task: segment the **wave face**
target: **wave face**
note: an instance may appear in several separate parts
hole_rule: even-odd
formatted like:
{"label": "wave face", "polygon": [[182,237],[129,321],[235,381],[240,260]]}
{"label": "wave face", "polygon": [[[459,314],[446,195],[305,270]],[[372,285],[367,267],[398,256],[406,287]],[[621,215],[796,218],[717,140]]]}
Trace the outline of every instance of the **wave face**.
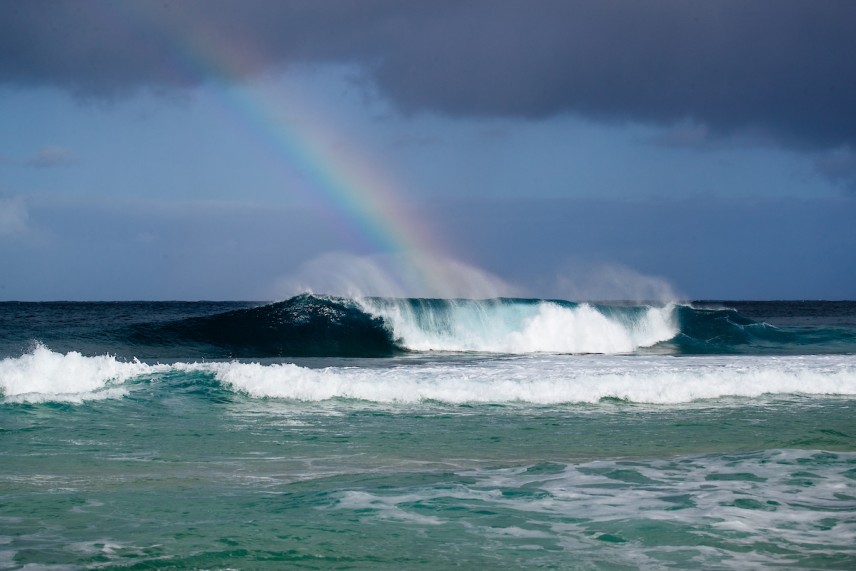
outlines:
{"label": "wave face", "polygon": [[550,353],[591,354],[667,353],[672,354],[764,354],[843,353],[856,351],[856,329],[848,327],[777,327],[744,315],[734,309],[667,304],[663,306],[574,303],[568,301],[502,298],[483,300],[380,298],[349,299],[305,294],[277,303],[158,323],[136,324],[132,329],[130,340],[136,344],[195,348],[195,356],[250,358],[283,357],[388,357],[411,352],[468,352],[506,354]]}
{"label": "wave face", "polygon": [[[193,317],[161,324],[143,324],[134,327],[130,338],[137,343],[168,345],[194,343],[212,346],[234,357],[330,356],[363,357],[391,356],[401,351],[382,319],[366,313],[353,300],[311,295],[301,295],[282,302],[199,317]],[[213,356],[224,356],[216,351]]]}

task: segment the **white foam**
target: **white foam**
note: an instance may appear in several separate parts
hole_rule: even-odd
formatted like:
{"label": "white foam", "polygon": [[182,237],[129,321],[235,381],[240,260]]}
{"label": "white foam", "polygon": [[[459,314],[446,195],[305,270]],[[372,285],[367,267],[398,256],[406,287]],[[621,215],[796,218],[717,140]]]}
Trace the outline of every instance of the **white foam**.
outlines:
{"label": "white foam", "polygon": [[541,405],[568,403],[595,403],[607,397],[640,403],[675,404],[726,397],[757,397],[767,394],[856,395],[856,355],[836,355],[775,357],[745,356],[618,356],[537,354],[502,358],[450,358],[434,363],[411,364],[405,359],[397,366],[308,368],[292,364],[268,364],[231,362],[158,365],[119,361],[108,355],[88,357],[74,351],[63,355],[40,345],[24,356],[0,360],[0,390],[6,402],[71,402],[120,397],[128,393],[124,383],[137,376],[176,371],[195,371],[212,375],[227,388],[256,397],[270,397],[309,402],[349,399],[388,404],[432,401],[451,404],[476,403],[529,403]]}
{"label": "white foam", "polygon": [[213,373],[218,381],[234,389],[256,397],[278,397],[306,401],[326,400],[340,396],[348,396],[347,391],[337,375],[326,370],[315,370],[291,364],[262,365],[257,363],[233,363],[195,363],[191,364],[179,363],[173,366],[177,370]]}
{"label": "white foam", "polygon": [[361,300],[362,305],[367,312],[383,319],[392,329],[393,335],[408,349],[419,351],[465,351],[516,354],[540,352],[557,353],[596,353],[611,354],[630,353],[641,347],[647,347],[674,337],[679,332],[674,318],[674,306],[650,307],[637,319],[608,316],[588,303],[570,307],[547,301],[535,303],[504,303],[491,300],[480,302],[470,300],[451,302],[445,307],[432,307],[426,304],[415,310],[409,304],[372,300]]}
{"label": "white foam", "polygon": [[399,504],[423,499],[422,494],[412,494],[405,496],[397,496],[393,497],[381,496],[361,491],[346,491],[339,496],[336,508],[363,511],[371,511],[377,513],[385,519],[392,519],[419,525],[440,525],[444,523],[442,518],[414,513],[410,510],[400,509]]}
{"label": "white foam", "polygon": [[0,361],[0,389],[6,401],[29,402],[41,402],[52,401],[80,403],[84,401],[120,397],[128,392],[120,385],[129,379],[139,375],[153,372],[158,368],[135,361],[123,363],[108,355],[89,357],[76,352],[62,353],[54,352],[39,343],[31,352],[15,358],[6,358]]}
{"label": "white foam", "polygon": [[302,401],[321,401],[337,398],[362,400],[381,403],[414,403],[432,401],[454,404],[469,403],[532,403],[536,404],[595,403],[607,397],[640,403],[677,404],[723,397],[755,397],[770,394],[856,395],[856,359],[852,356],[781,357],[669,357],[536,355],[522,357],[412,366],[405,365],[388,368],[365,368],[343,367],[311,369],[289,364],[266,365],[238,363],[187,364],[182,367],[211,372],[224,385],[253,396],[284,398]]}
{"label": "white foam", "polygon": [[[338,502],[328,508],[367,525],[394,519],[399,525],[425,528],[440,525],[453,527],[460,543],[502,549],[550,548],[582,561],[610,561],[618,567],[649,569],[676,568],[757,569],[772,567],[803,568],[812,561],[837,561],[851,552],[856,538],[856,521],[852,517],[856,485],[848,470],[856,459],[853,453],[826,454],[810,450],[769,450],[752,453],[713,454],[656,459],[606,460],[560,465],[546,473],[528,466],[456,470],[442,482],[337,491]],[[620,549],[603,549],[608,536],[622,543]],[[794,478],[803,469],[812,472]],[[707,545],[696,545],[701,536]]]}

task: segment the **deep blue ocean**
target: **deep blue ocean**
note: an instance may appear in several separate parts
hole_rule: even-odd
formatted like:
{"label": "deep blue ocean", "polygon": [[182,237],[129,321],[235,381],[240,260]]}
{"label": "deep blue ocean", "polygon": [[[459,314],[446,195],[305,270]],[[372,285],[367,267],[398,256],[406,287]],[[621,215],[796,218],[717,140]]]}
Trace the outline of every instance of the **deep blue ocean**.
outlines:
{"label": "deep blue ocean", "polygon": [[236,302],[0,303],[0,569],[53,570],[84,569],[856,569],[856,302],[699,302],[682,304],[588,303],[530,299],[454,300],[301,296],[270,304]]}

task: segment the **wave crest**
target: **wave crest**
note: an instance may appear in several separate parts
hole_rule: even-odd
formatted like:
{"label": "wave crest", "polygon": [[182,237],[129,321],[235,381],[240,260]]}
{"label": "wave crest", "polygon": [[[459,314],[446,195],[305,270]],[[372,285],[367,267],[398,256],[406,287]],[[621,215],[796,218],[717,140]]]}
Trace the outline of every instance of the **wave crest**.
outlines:
{"label": "wave crest", "polygon": [[593,305],[537,300],[394,300],[374,298],[361,301],[367,312],[384,320],[392,330],[394,336],[403,347],[415,351],[464,351],[511,354],[538,353],[630,353],[641,347],[648,347],[673,338],[678,332],[673,317],[673,306],[640,308],[632,307],[602,311]]}
{"label": "wave crest", "polygon": [[144,364],[137,361],[123,362],[110,355],[105,355],[90,357],[74,351],[65,354],[54,352],[42,344],[37,344],[31,352],[15,358],[6,358],[0,361],[0,389],[6,401],[29,402],[67,402],[78,403],[88,400],[97,400],[122,396],[128,392],[120,385],[131,378],[157,371],[158,367]]}
{"label": "wave crest", "polygon": [[596,403],[604,399],[614,399],[637,403],[676,405],[701,400],[729,397],[756,398],[766,394],[856,395],[856,365],[851,358],[840,356],[826,356],[813,359],[772,357],[688,357],[677,362],[670,357],[616,357],[543,355],[497,360],[383,368],[359,368],[343,367],[312,369],[290,364],[263,365],[254,363],[216,363],[187,365],[192,370],[208,372],[227,387],[254,397],[269,397],[308,402],[348,399],[385,404],[413,404],[429,401],[451,404],[492,404],[525,403],[544,405],[575,403]]}
{"label": "wave crest", "polygon": [[119,361],[108,355],[89,357],[76,352],[57,353],[40,344],[28,354],[0,361],[0,391],[5,402],[59,402],[78,403],[128,395],[128,382],[137,377],[174,373],[200,373],[203,379],[186,376],[195,383],[214,380],[226,389],[256,398],[279,398],[310,403],[341,399],[387,404],[413,404],[430,401],[453,405],[525,403],[544,405],[575,403],[596,403],[606,398],[631,402],[672,405],[726,397],[756,398],[766,394],[856,395],[856,363],[850,355],[800,356],[785,357],[701,356],[676,358],[665,356],[577,356],[541,354],[503,358],[453,357],[415,366],[403,359],[399,365],[376,367],[339,366],[316,369],[289,363],[266,364],[237,362],[177,363],[166,365]]}

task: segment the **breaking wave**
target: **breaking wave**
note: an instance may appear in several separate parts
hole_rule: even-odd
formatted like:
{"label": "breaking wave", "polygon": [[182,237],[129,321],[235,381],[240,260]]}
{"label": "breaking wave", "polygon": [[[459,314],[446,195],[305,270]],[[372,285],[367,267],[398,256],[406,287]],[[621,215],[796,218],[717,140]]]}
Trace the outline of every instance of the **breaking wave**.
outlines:
{"label": "breaking wave", "polygon": [[519,354],[528,353],[627,353],[671,339],[678,333],[674,306],[600,306],[559,301],[514,299],[462,300],[379,298],[350,299],[311,295],[301,295],[282,302],[168,323],[138,326],[131,335],[137,343],[172,345],[187,343],[205,344],[222,350],[219,356],[244,357],[320,356],[379,357],[417,351],[472,352]]}
{"label": "breaking wave", "polygon": [[19,357],[0,360],[0,391],[7,401],[24,402],[66,402],[79,403],[84,401],[120,397],[128,393],[122,385],[128,380],[142,375],[165,370],[165,366],[152,366],[137,361],[123,362],[110,355],[96,356],[85,356],[78,352],[60,353],[54,352],[41,344],[37,344],[32,351]]}
{"label": "breaking wave", "polygon": [[187,352],[215,358],[316,357],[386,357],[405,353],[434,351],[506,354],[550,353],[577,354],[623,354],[645,352],[677,354],[793,354],[805,352],[856,352],[856,333],[851,329],[819,328],[780,328],[745,317],[733,309],[709,309],[676,304],[640,305],[577,303],[555,300],[500,298],[484,300],[457,299],[373,298],[352,299],[303,294],[281,302],[163,323],[137,325],[129,335],[132,343],[194,349]]}
{"label": "breaking wave", "polygon": [[598,356],[532,355],[501,358],[445,359],[414,365],[407,362],[379,367],[336,366],[312,368],[291,363],[217,362],[158,364],[119,361],[110,356],[87,357],[75,352],[61,354],[39,345],[28,354],[0,361],[0,390],[6,402],[80,402],[127,396],[134,383],[144,378],[158,380],[162,391],[171,391],[171,383],[196,384],[202,387],[214,382],[231,391],[257,398],[278,398],[304,402],[318,402],[341,399],[388,404],[409,404],[429,401],[455,405],[525,403],[535,404],[596,403],[607,398],[636,403],[675,404],[726,397],[756,398],[762,395],[856,395],[856,361],[849,355],[783,356],[698,356],[677,358],[663,355]]}
{"label": "breaking wave", "polygon": [[382,403],[413,403],[432,401],[450,404],[481,403],[530,403],[535,404],[596,403],[607,398],[637,403],[676,404],[725,397],[758,397],[765,394],[856,395],[856,362],[844,356],[820,356],[810,359],[790,357],[695,357],[677,360],[662,356],[640,357],[589,357],[572,360],[568,357],[547,355],[468,363],[405,366],[375,369],[342,367],[321,369],[310,369],[292,364],[224,363],[187,365],[187,369],[208,372],[227,387],[254,397],[272,397],[303,401],[321,401],[333,399],[351,399]]}

